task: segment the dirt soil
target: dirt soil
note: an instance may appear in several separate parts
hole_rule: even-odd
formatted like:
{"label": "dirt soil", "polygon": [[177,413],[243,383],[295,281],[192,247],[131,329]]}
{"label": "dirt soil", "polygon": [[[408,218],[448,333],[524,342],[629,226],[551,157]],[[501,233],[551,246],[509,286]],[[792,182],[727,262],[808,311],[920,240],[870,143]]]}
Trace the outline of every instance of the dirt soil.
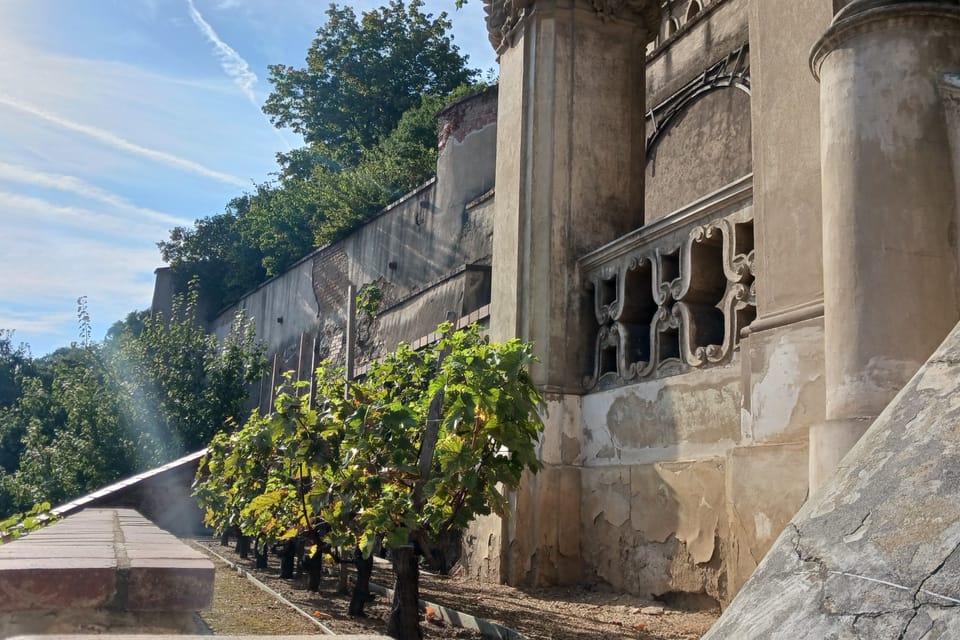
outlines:
{"label": "dirt soil", "polygon": [[[702,637],[719,615],[719,611],[681,611],[633,595],[617,593],[601,587],[570,587],[543,589],[522,589],[420,572],[420,598],[514,629],[530,640],[581,640],[592,638],[619,640],[694,640]],[[250,633],[269,635],[323,633],[321,629],[291,609],[285,607],[214,557],[218,569],[214,607],[202,616],[215,634]],[[336,593],[337,578],[324,577],[318,593],[306,591],[306,576],[292,580],[279,579],[279,559],[271,556],[268,570],[253,570],[253,558],[241,560],[231,547],[220,546],[218,540],[197,540],[198,546],[224,556],[313,616],[333,632],[341,634],[385,633],[391,603],[380,596],[366,606],[367,618],[351,618],[347,613],[349,597]],[[455,638],[480,640],[480,633],[424,620],[422,627],[425,640],[443,640]],[[389,567],[377,564],[372,581],[391,588],[393,577]],[[644,614],[641,609],[653,606],[664,610],[658,614]]]}

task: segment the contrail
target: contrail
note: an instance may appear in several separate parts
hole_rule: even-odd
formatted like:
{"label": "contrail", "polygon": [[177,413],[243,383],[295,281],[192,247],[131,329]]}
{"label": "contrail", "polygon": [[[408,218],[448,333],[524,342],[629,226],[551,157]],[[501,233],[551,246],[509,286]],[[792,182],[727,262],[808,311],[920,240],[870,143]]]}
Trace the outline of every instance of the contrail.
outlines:
{"label": "contrail", "polygon": [[[220,60],[221,66],[224,71],[258,111],[279,140],[289,151],[292,147],[288,141],[260,110],[261,108],[254,90],[259,77],[251,70],[247,61],[234,49],[228,44],[222,40],[213,28],[196,8],[193,0],[187,0],[191,18],[194,23],[214,46],[216,57]],[[227,9],[236,6],[228,1],[220,4],[219,9]]]}
{"label": "contrail", "polygon": [[196,162],[167,153],[136,144],[108,131],[87,125],[81,124],[0,93],[0,104],[17,110],[65,129],[77,132],[114,148],[175,168],[213,179],[225,183],[243,187],[249,186],[248,182],[238,177],[208,168]]}
{"label": "contrail", "polygon": [[224,72],[231,78],[253,105],[260,109],[254,90],[258,77],[250,68],[249,64],[240,54],[221,39],[211,25],[207,22],[196,8],[192,0],[186,0],[194,23],[214,46],[216,55],[219,59]]}
{"label": "contrail", "polygon": [[135,205],[124,198],[73,176],[47,173],[0,161],[0,180],[4,180],[54,189],[69,193],[107,205],[117,210],[148,218],[165,224],[180,225],[190,224],[189,220],[151,209]]}

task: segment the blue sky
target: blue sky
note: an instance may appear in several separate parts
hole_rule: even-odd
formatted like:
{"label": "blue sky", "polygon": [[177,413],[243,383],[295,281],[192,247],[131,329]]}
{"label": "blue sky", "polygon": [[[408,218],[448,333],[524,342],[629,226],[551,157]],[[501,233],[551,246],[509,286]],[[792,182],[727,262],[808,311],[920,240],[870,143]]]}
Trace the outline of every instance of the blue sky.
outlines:
{"label": "blue sky", "polygon": [[[0,5],[0,329],[14,329],[16,342],[28,342],[34,355],[42,355],[77,339],[76,299],[86,295],[95,339],[101,339],[111,324],[133,310],[149,307],[155,268],[162,265],[156,242],[166,239],[169,228],[222,212],[226,202],[275,171],[274,153],[299,145],[297,135],[275,130],[258,108],[270,92],[266,66],[275,63],[303,66],[305,54],[329,3],[306,0],[1,0]],[[450,0],[428,0],[425,11],[436,14],[446,9],[454,22],[454,39],[473,67],[485,70],[495,66],[494,54],[486,39],[481,1],[475,0],[458,12]],[[380,6],[381,1],[346,2],[360,11]]]}

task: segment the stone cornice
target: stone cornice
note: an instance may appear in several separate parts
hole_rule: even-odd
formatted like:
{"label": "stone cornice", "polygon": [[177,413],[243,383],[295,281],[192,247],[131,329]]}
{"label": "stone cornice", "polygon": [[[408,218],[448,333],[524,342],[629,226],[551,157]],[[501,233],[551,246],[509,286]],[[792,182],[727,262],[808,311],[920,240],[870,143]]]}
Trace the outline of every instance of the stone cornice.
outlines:
{"label": "stone cornice", "polygon": [[647,245],[680,229],[707,219],[725,209],[738,204],[749,201],[753,194],[753,174],[751,173],[658,220],[625,235],[618,239],[591,252],[580,259],[580,268],[585,272],[593,270],[606,263],[612,262],[643,246]]}
{"label": "stone cornice", "polygon": [[539,9],[563,7],[573,9],[578,9],[595,14],[599,18],[605,20],[620,20],[641,24],[651,37],[657,33],[659,27],[661,8],[659,0],[568,0],[561,2],[554,0],[483,0],[489,41],[499,55],[512,46],[513,35],[527,17]]}
{"label": "stone cornice", "polygon": [[820,68],[827,55],[852,37],[897,25],[901,25],[920,20],[940,19],[957,22],[960,28],[960,0],[856,0],[839,11],[825,33],[812,47],[809,60],[810,69],[816,79],[820,80]]}

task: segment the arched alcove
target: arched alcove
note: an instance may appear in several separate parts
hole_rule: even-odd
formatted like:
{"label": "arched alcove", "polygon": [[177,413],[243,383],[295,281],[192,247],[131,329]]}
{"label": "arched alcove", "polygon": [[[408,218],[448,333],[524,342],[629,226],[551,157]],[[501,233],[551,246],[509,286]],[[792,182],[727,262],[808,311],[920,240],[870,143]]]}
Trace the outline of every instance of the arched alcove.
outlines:
{"label": "arched alcove", "polygon": [[673,36],[679,29],[679,22],[676,18],[671,16],[667,18],[665,25],[665,32],[664,36],[666,40],[667,39]]}
{"label": "arched alcove", "polygon": [[[751,172],[752,168],[750,95],[742,88],[736,86],[713,88],[697,94],[670,115],[669,120],[660,123],[654,136],[651,132],[646,165],[645,224],[659,219]],[[648,120],[648,127],[654,126]]]}

